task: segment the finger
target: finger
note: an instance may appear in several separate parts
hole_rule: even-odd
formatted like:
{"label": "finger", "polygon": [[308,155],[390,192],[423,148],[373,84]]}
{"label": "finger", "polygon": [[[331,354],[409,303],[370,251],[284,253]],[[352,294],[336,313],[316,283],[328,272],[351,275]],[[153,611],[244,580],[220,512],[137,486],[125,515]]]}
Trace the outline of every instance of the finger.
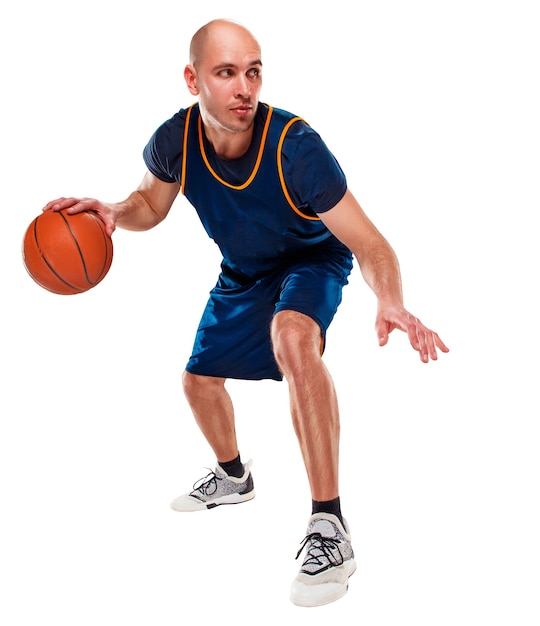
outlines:
{"label": "finger", "polygon": [[421,352],[421,341],[420,341],[418,325],[416,319],[414,322],[407,324],[406,329],[407,334],[411,345],[415,350]]}
{"label": "finger", "polygon": [[425,328],[417,318],[414,318],[414,322],[408,325],[407,330],[410,342],[413,348],[419,352],[420,359],[423,363],[427,363],[430,357],[433,359],[437,359],[437,354],[433,347],[433,341],[431,337],[431,331]]}
{"label": "finger", "polygon": [[107,233],[109,237],[113,237],[112,236],[116,228],[116,225],[111,221],[105,221],[105,228]]}
{"label": "finger", "polygon": [[389,328],[387,323],[385,321],[376,324],[376,330],[378,338],[379,346],[383,346],[387,344],[389,339]]}
{"label": "finger", "polygon": [[437,359],[437,356],[431,331],[427,328],[415,317],[416,335],[418,344],[418,348],[422,362],[427,363],[431,357],[433,359]]}
{"label": "finger", "polygon": [[438,348],[443,352],[447,353],[450,351],[449,349],[443,342],[440,338],[437,333],[433,333],[435,343]]}
{"label": "finger", "polygon": [[43,208],[43,211],[49,210],[58,211],[68,208],[72,207],[80,202],[80,200],[72,197],[68,198],[61,197],[61,198],[51,201]]}
{"label": "finger", "polygon": [[[449,348],[444,344],[436,332],[430,330],[426,328],[425,331],[426,353],[432,360],[438,360],[438,349],[445,353],[449,352]],[[423,362],[427,362],[430,359],[426,358]]]}
{"label": "finger", "polygon": [[438,355],[434,338],[434,334],[432,331],[428,331],[425,336],[426,338],[426,360],[423,362],[427,362],[429,360],[429,356],[433,360],[438,360]]}
{"label": "finger", "polygon": [[421,357],[424,362],[428,362],[430,357],[433,360],[438,360],[438,353],[437,349],[439,349],[443,352],[449,352],[449,350],[441,340],[437,334],[429,329],[420,324],[419,334],[421,350]]}
{"label": "finger", "polygon": [[88,210],[91,210],[95,200],[86,198],[81,199],[71,198],[68,202],[64,208],[66,208],[69,214],[73,214],[81,212]]}
{"label": "finger", "polygon": [[53,210],[58,210],[58,208],[65,200],[65,198],[60,198],[48,202],[43,208],[42,211]]}

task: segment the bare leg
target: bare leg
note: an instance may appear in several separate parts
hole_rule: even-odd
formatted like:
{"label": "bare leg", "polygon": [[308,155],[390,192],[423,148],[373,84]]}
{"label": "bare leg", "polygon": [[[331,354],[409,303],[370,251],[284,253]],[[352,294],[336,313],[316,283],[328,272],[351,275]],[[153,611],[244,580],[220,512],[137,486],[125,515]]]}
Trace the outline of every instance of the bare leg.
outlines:
{"label": "bare leg", "polygon": [[221,378],[196,375],[184,371],[183,380],[184,392],[199,427],[215,454],[218,462],[226,462],[235,458],[238,454],[238,448],[235,427],[234,411],[231,399],[225,388],[225,379]]}
{"label": "bare leg", "polygon": [[322,501],[331,500],[339,496],[338,477],[340,424],[337,399],[332,379],[321,358],[321,332],[317,323],[308,316],[292,311],[282,311],[275,315],[272,325],[272,338],[276,359],[289,385],[291,413],[294,427],[300,446],[310,485],[313,500]]}

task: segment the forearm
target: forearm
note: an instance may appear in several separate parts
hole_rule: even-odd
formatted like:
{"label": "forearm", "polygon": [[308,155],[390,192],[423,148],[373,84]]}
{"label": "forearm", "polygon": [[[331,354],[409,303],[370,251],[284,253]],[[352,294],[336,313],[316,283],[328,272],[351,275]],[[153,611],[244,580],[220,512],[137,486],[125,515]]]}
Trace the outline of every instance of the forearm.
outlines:
{"label": "forearm", "polygon": [[400,270],[398,260],[391,246],[365,214],[351,193],[347,191],[344,197],[334,208],[320,216],[323,221],[332,233],[353,252],[359,264],[363,277],[378,298],[379,306],[402,306],[403,302]]}
{"label": "forearm", "polygon": [[146,199],[143,192],[136,190],[129,195],[127,199],[121,202],[107,205],[116,215],[116,225],[126,230],[137,231],[144,231],[152,228],[162,221],[163,217],[159,216]]}
{"label": "forearm", "polygon": [[366,247],[353,252],[357,259],[364,279],[376,296],[380,307],[393,306],[403,306],[403,297],[401,275],[398,259],[394,251],[384,238]]}
{"label": "forearm", "polygon": [[131,193],[127,199],[112,206],[112,208],[116,214],[116,223],[121,228],[134,231],[142,231],[151,229],[162,221],[168,213],[180,189],[178,184],[163,183],[148,172],[143,179],[137,190]]}

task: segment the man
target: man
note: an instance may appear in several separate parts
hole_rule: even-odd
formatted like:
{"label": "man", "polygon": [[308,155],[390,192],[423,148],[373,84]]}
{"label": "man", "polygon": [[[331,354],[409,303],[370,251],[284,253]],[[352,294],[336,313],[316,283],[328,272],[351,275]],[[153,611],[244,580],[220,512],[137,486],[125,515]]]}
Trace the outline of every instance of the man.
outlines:
{"label": "man", "polygon": [[177,511],[193,511],[242,502],[255,497],[249,462],[242,464],[236,438],[233,405],[225,387],[226,378],[287,380],[292,417],[309,480],[313,509],[303,547],[303,565],[291,588],[291,600],[301,606],[316,606],[336,600],[344,594],[355,565],[349,530],[341,512],[338,481],[339,414],[333,382],[322,360],[326,331],[339,304],[355,255],[364,277],[378,299],[376,325],[380,346],[385,345],[393,328],[404,330],[423,362],[437,359],[437,350],[449,351],[439,337],[404,308],[398,262],[392,249],[370,221],[348,189],[343,172],[318,135],[302,119],[259,102],[262,65],[260,47],[250,32],[235,22],[216,19],[200,29],[192,38],[189,63],[183,72],[189,92],[198,99],[196,104],[179,112],[158,128],[143,152],[148,171],[139,187],[124,202],[106,204],[91,198],[52,200],[44,209],[94,210],[102,217],[110,234],[116,226],[133,230],[148,230],[164,219],[180,191],[193,203],[207,232],[216,241],[223,255],[221,272],[202,317],[183,379],[184,391],[198,425],[216,455],[217,469],[195,485],[192,492],[175,499],[170,506]]}

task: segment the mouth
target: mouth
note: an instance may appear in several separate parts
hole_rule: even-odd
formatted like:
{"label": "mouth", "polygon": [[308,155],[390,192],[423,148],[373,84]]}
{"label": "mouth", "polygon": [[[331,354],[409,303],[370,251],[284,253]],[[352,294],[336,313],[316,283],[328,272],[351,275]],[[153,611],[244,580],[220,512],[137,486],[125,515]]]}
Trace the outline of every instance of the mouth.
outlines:
{"label": "mouth", "polygon": [[254,108],[250,105],[246,104],[244,104],[231,108],[231,111],[235,114],[239,116],[245,116],[249,114],[250,114],[253,109]]}

